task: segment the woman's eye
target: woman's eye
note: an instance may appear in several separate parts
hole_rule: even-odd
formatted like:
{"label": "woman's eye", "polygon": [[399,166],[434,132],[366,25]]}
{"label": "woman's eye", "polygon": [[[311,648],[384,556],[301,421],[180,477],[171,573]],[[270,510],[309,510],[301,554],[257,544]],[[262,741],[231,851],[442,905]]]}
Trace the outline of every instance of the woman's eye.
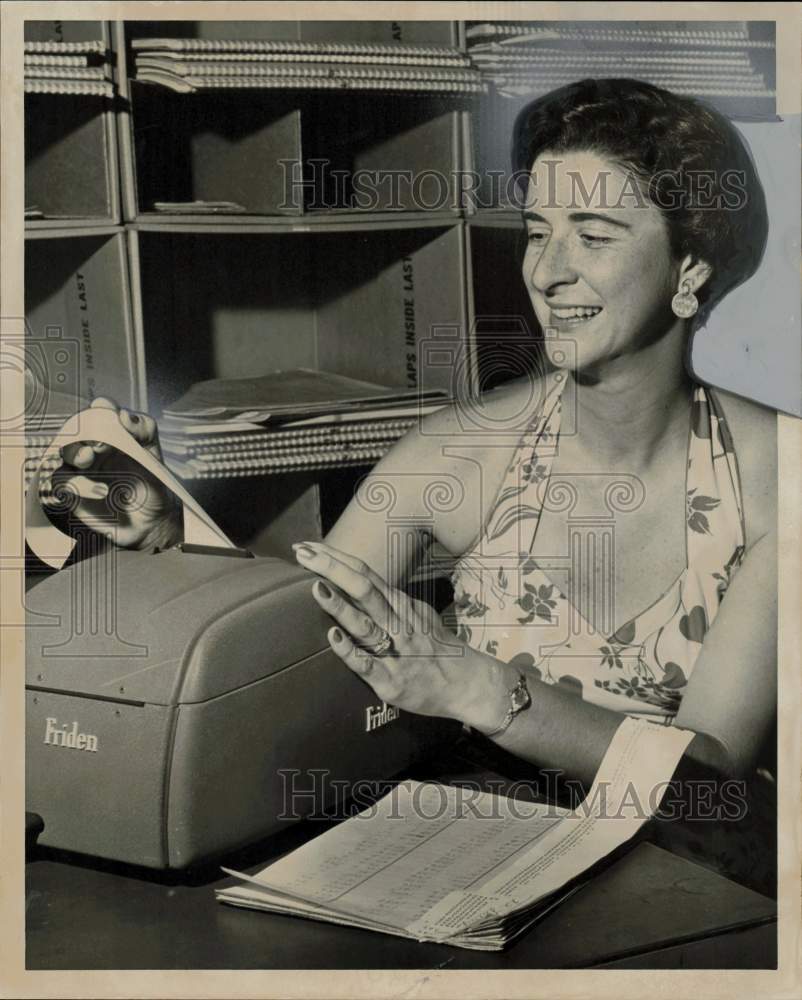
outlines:
{"label": "woman's eye", "polygon": [[588,233],[582,233],[580,236],[584,243],[589,246],[601,246],[606,245],[612,242],[611,238],[606,236],[601,236]]}
{"label": "woman's eye", "polygon": [[529,244],[536,246],[544,246],[548,238],[548,234],[544,232],[529,232],[527,238]]}

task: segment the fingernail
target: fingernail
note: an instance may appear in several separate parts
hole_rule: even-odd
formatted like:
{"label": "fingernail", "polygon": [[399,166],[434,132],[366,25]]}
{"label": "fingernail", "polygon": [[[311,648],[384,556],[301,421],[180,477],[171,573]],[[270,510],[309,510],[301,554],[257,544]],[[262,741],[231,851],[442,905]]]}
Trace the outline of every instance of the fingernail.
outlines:
{"label": "fingernail", "polygon": [[294,547],[296,556],[297,558],[306,559],[310,559],[315,556],[315,552],[307,546],[300,543],[299,545]]}
{"label": "fingernail", "polygon": [[333,595],[329,588],[322,581],[318,581],[315,585],[318,594],[322,599],[326,600],[330,599]]}
{"label": "fingernail", "polygon": [[91,495],[96,498],[101,499],[107,497],[109,490],[107,485],[102,483],[95,483],[92,488]]}
{"label": "fingernail", "polygon": [[335,643],[339,643],[343,641],[343,635],[339,628],[334,628],[332,629],[330,634],[332,639]]}

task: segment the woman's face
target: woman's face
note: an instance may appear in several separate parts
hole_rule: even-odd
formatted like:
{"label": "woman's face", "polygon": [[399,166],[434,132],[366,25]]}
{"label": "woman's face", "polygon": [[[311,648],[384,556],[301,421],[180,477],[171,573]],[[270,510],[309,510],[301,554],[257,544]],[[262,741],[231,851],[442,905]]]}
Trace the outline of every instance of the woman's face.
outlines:
{"label": "woman's face", "polygon": [[[558,337],[546,336],[546,351],[555,366],[584,369],[635,354],[678,324],[670,309],[671,298],[678,290],[679,263],[672,258],[667,225],[661,213],[637,188],[632,177],[618,166],[594,152],[578,151],[552,154],[546,151],[535,161],[531,176],[526,210],[527,247],[522,270],[539,324],[557,331]],[[560,340],[571,344],[566,352]]]}

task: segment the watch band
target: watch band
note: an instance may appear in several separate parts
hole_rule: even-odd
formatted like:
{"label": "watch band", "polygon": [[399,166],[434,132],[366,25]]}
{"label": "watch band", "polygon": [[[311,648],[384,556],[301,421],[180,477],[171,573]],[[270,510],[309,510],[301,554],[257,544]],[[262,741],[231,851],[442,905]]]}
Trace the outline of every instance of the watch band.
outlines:
{"label": "watch band", "polygon": [[500,726],[488,733],[482,734],[489,738],[496,736],[507,730],[516,716],[523,711],[531,706],[532,702],[525,675],[519,671],[518,682],[509,692],[510,705]]}

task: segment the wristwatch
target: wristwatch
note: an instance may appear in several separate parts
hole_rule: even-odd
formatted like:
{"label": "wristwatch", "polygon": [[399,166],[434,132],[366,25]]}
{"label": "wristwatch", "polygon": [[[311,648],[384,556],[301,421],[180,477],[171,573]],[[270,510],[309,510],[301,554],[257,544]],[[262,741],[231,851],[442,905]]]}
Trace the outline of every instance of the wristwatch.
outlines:
{"label": "wristwatch", "polygon": [[519,672],[518,682],[509,692],[509,707],[501,725],[492,731],[484,734],[488,738],[496,736],[508,729],[516,716],[531,706],[532,700],[524,674]]}

